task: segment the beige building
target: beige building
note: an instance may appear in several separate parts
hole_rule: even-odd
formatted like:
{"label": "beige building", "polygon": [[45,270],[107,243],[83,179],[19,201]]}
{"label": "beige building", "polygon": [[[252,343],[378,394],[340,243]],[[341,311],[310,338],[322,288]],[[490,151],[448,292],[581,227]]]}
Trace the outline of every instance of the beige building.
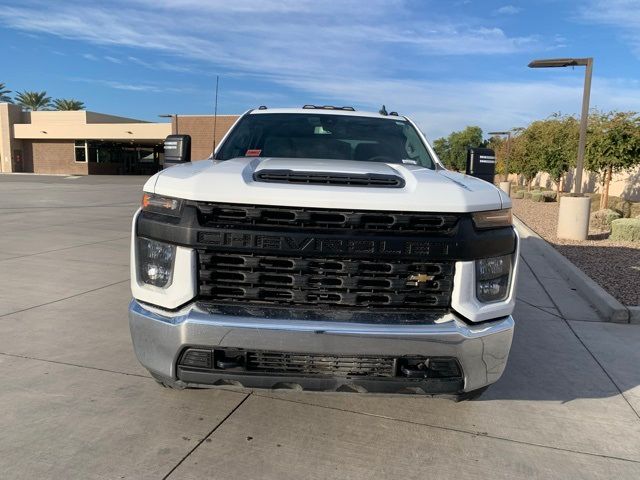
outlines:
{"label": "beige building", "polygon": [[[192,156],[194,160],[207,158],[213,150],[214,116],[181,115],[173,117],[171,123],[156,123],[86,111],[45,111],[25,112],[18,106],[0,102],[0,169],[1,173],[20,172],[85,175],[90,174],[152,174],[158,170],[162,162],[162,147],[165,137],[172,133],[190,134],[192,138]],[[216,118],[216,138],[218,142],[238,117],[237,115],[221,115]]]}

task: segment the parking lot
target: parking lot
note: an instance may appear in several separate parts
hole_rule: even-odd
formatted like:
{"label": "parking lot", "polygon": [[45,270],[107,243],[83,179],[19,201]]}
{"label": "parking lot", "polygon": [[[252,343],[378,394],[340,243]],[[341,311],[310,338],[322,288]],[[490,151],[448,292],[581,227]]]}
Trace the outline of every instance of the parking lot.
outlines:
{"label": "parking lot", "polygon": [[223,389],[175,391],[159,387],[138,363],[133,353],[128,328],[130,219],[140,199],[143,177],[52,177],[0,175],[0,433],[0,478],[80,478],[84,479],[129,478],[311,479],[430,478],[595,478],[640,479],[640,325],[599,323],[596,312],[566,284],[524,238],[514,341],[507,371],[501,380],[477,401],[456,403],[440,398]]}

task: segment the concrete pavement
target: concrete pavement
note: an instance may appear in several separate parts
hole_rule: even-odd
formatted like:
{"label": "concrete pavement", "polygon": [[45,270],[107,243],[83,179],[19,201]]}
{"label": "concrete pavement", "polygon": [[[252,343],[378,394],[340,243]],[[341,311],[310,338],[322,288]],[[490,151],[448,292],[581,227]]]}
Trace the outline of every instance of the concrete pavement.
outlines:
{"label": "concrete pavement", "polygon": [[523,242],[514,343],[505,376],[476,402],[460,402],[420,397],[257,391],[231,389],[173,391],[160,388],[138,364],[131,349],[126,312],[129,298],[128,243],[130,217],[138,204],[143,179],[109,177],[69,179],[62,177],[0,176],[0,405],[0,478],[271,478],[275,479],[326,478],[640,478],[640,326],[593,322],[597,314],[581,297],[570,295],[571,287],[558,281],[551,268]]}

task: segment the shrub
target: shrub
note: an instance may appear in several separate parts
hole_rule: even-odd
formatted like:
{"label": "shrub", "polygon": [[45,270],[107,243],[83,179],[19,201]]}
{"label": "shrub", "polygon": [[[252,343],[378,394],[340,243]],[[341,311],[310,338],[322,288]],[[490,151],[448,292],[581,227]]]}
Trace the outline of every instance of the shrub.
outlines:
{"label": "shrub", "polygon": [[611,221],[619,219],[623,216],[618,212],[611,209],[603,209],[592,213],[591,216],[591,225],[601,230],[609,230],[611,227]]}
{"label": "shrub", "polygon": [[524,192],[523,193],[523,198],[527,199],[531,199],[532,193],[533,192],[526,191]]}
{"label": "shrub", "polygon": [[611,233],[609,238],[612,240],[636,242],[640,242],[640,219],[636,218],[622,218],[611,221]]}
{"label": "shrub", "polygon": [[545,202],[544,192],[532,192],[531,199],[532,201],[537,202]]}
{"label": "shrub", "polygon": [[511,194],[511,197],[517,199],[521,199],[525,198],[525,192],[521,191],[516,191]]}
{"label": "shrub", "polygon": [[556,201],[557,197],[557,192],[553,191],[546,191],[542,193],[545,202],[552,202]]}

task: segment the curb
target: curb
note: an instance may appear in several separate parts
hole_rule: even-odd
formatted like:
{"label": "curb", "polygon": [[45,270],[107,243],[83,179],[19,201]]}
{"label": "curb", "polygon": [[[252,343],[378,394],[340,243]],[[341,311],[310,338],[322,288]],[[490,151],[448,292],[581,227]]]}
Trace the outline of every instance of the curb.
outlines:
{"label": "curb", "polygon": [[535,242],[535,247],[540,255],[548,259],[553,268],[565,279],[569,281],[580,295],[592,304],[605,321],[619,323],[640,323],[640,306],[633,306],[627,307],[622,304],[599,285],[523,222],[514,216],[514,226],[523,237],[533,237],[541,241]]}

